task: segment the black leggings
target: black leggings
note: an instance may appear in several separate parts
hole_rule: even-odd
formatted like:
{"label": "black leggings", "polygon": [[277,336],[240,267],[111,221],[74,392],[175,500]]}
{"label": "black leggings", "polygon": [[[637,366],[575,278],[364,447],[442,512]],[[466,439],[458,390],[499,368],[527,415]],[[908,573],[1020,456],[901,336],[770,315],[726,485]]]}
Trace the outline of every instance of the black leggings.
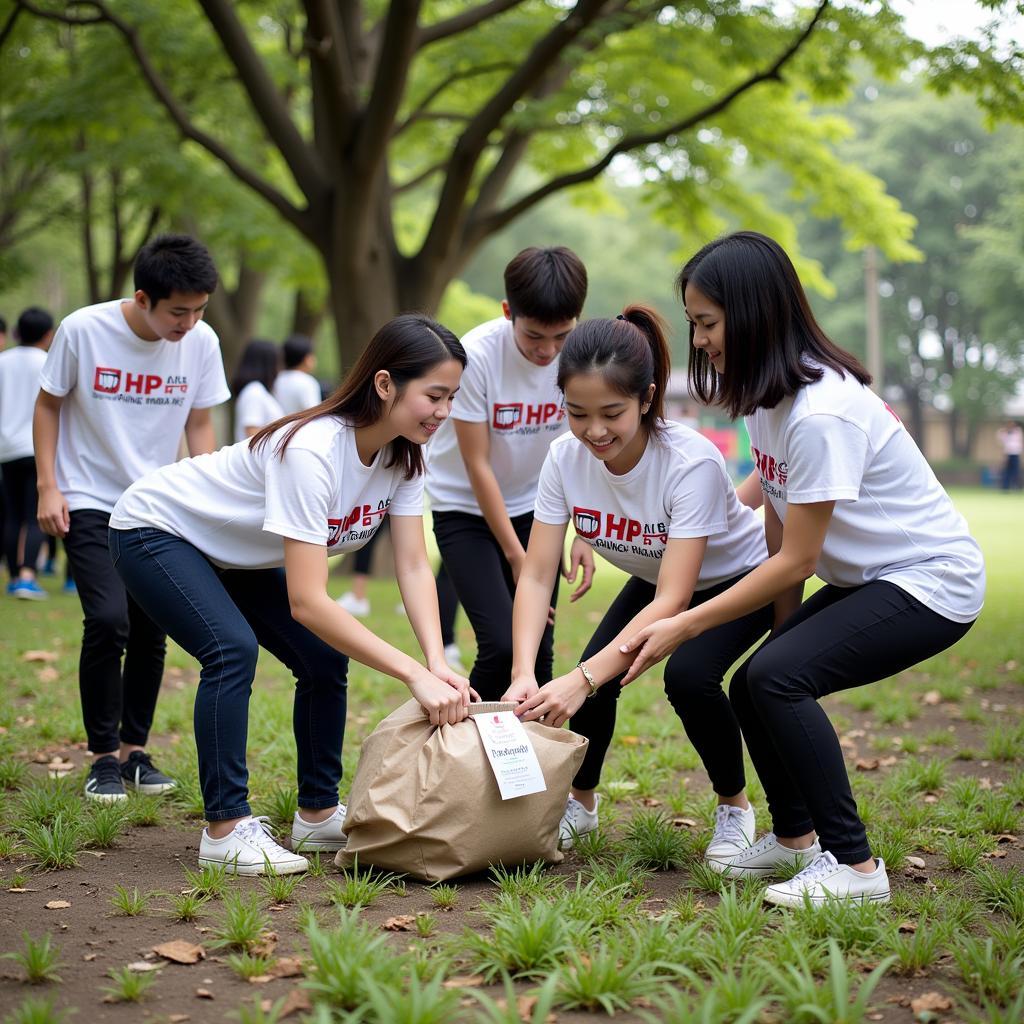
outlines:
{"label": "black leggings", "polygon": [[968,631],[973,623],[954,622],[936,613],[893,584],[879,581],[855,588],[824,587],[807,600],[734,674],[729,696],[756,771],[765,791],[776,835],[793,838],[816,830],[823,848],[830,851],[840,863],[857,864],[871,857],[864,826],[857,812],[837,733],[817,701],[823,696],[886,678],[950,647]]}
{"label": "black leggings", "polygon": [[[22,568],[35,569],[43,538],[37,519],[37,486],[35,461],[32,456],[9,461],[0,465],[7,502],[6,515],[3,519],[3,550],[12,579],[16,578]],[[25,530],[23,556],[18,558],[19,540],[23,526]]]}
{"label": "black leggings", "polygon": [[[511,568],[483,516],[453,511],[441,511],[433,513],[433,527],[444,566],[475,633],[478,653],[470,675],[471,683],[484,700],[496,700],[505,693],[511,682],[512,650],[512,611],[515,589]],[[543,633],[535,668],[538,681],[546,682],[551,678],[553,665],[553,629],[549,624]],[[532,512],[511,518],[511,524],[525,549],[533,520]],[[557,579],[550,603],[553,607],[557,601],[558,584]]]}
{"label": "black leggings", "polygon": [[[731,797],[745,788],[741,731],[721,684],[728,670],[772,625],[772,606],[768,606],[746,616],[712,629],[677,648],[665,663],[664,686],[667,697],[682,722],[687,735],[701,757],[716,793]],[[597,787],[604,759],[615,728],[617,702],[622,689],[619,676],[602,685],[594,697],[587,699],[571,721],[572,730],[590,739],[584,760],[573,782],[575,788],[587,790]],[[584,651],[581,660],[592,657],[614,640],[631,619],[655,598],[655,585],[633,576],[612,603]],[[694,593],[690,608],[705,602],[740,580],[742,576]],[[643,679],[629,685],[644,686]]]}

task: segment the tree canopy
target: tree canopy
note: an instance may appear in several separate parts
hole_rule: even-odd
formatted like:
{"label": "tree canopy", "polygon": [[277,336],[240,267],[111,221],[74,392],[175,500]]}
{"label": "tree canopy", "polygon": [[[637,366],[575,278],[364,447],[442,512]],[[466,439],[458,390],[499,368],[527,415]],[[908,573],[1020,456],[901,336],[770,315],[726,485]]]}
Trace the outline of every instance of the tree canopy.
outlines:
{"label": "tree canopy", "polygon": [[[752,168],[784,166],[790,193],[812,198],[816,214],[840,219],[850,245],[876,244],[893,260],[914,260],[913,220],[887,192],[881,180],[838,156],[837,144],[849,131],[842,117],[815,117],[815,104],[839,100],[853,79],[855,61],[888,75],[916,60],[936,89],[972,88],[998,116],[1023,109],[1020,53],[1000,54],[993,39],[965,40],[931,50],[905,36],[889,0],[790,6],[722,0],[653,4],[644,0],[282,0],[273,4],[223,1],[0,0],[0,45],[6,46],[8,77],[32,74],[21,40],[47,22],[93,48],[99,74],[81,89],[77,111],[82,122],[102,111],[113,149],[158,134],[167,146],[176,136],[186,140],[177,170],[188,179],[178,211],[191,213],[204,234],[211,182],[232,179],[258,201],[242,221],[262,234],[270,210],[316,253],[326,279],[343,359],[348,363],[381,321],[403,308],[436,309],[446,288],[484,241],[551,196],[571,190],[577,197],[609,170],[649,182],[651,202],[682,238],[700,242],[730,222],[763,228],[796,251],[797,233],[775,197],[751,189]],[[159,180],[128,154],[121,167],[147,186]],[[818,265],[803,259],[801,269],[818,287],[828,287]],[[171,173],[174,157],[160,160],[162,173]]]}

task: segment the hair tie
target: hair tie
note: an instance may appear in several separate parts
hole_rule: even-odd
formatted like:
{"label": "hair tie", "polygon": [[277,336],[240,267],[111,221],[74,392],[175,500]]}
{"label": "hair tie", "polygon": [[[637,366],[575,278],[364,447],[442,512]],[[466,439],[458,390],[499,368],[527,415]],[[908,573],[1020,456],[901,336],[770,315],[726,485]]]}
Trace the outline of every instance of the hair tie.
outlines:
{"label": "hair tie", "polygon": [[620,313],[616,317],[616,319],[625,321],[627,319],[626,316]]}

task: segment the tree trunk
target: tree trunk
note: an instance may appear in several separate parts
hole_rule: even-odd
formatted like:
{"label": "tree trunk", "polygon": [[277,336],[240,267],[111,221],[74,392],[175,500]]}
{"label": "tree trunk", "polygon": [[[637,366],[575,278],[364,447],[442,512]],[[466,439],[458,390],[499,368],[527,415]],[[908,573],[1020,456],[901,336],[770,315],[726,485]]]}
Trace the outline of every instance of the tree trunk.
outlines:
{"label": "tree trunk", "polygon": [[240,265],[236,287],[229,290],[221,284],[210,296],[208,318],[220,338],[222,354],[229,379],[245,345],[252,337],[258,317],[267,275],[264,271],[254,269],[247,264],[243,255]]}
{"label": "tree trunk", "polygon": [[293,311],[291,333],[313,338],[322,323],[327,311],[324,302],[314,302],[305,288],[300,287],[296,289]]}

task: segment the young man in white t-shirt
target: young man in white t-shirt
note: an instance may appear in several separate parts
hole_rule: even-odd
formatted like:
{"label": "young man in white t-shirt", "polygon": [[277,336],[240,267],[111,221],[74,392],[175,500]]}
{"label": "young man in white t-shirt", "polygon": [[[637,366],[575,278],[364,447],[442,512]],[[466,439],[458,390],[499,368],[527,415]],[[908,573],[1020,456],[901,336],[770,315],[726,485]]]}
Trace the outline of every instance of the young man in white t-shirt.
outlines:
{"label": "young man in white t-shirt", "polygon": [[[570,249],[560,247],[523,249],[505,268],[503,316],[477,327],[462,339],[469,360],[450,418],[430,446],[426,485],[433,515],[433,526],[441,557],[476,635],[477,657],[469,679],[484,700],[495,700],[509,687],[512,658],[511,614],[515,585],[524,562],[539,475],[551,441],[568,428],[562,397],[556,383],[559,352],[582,310],[587,288],[586,268]],[[537,655],[537,679],[550,680],[553,661],[553,629],[549,624]]]}
{"label": "young man in white t-shirt", "polygon": [[84,628],[80,661],[80,690],[86,734],[94,759],[85,788],[86,797],[106,802],[126,799],[126,784],[141,793],[160,794],[174,788],[174,781],[157,770],[145,750],[163,672],[165,636],[130,598],[113,565],[108,548],[108,520],[115,503],[129,485],[147,473],[176,459],[183,432],[191,455],[213,452],[216,440],[209,410],[229,397],[217,335],[202,320],[209,297],[217,283],[217,271],[205,246],[186,235],[165,235],[142,247],[134,269],[134,296],[79,309],[61,323],[42,371],[34,421],[40,525],[45,532],[63,538],[83,606]]}
{"label": "young man in white t-shirt", "polygon": [[35,569],[43,538],[36,517],[37,486],[32,440],[32,419],[34,399],[39,387],[39,378],[53,335],[53,318],[47,311],[31,306],[20,315],[16,327],[18,346],[0,353],[0,477],[7,500],[6,514],[3,518],[3,548],[11,578],[6,590],[9,596],[22,599],[43,600],[48,595],[37,582]]}
{"label": "young man in white t-shirt", "polygon": [[286,414],[303,411],[319,404],[322,400],[320,384],[312,374],[316,366],[316,358],[313,348],[313,341],[309,337],[296,334],[287,338],[283,345],[283,358],[284,368],[274,380],[273,395]]}

